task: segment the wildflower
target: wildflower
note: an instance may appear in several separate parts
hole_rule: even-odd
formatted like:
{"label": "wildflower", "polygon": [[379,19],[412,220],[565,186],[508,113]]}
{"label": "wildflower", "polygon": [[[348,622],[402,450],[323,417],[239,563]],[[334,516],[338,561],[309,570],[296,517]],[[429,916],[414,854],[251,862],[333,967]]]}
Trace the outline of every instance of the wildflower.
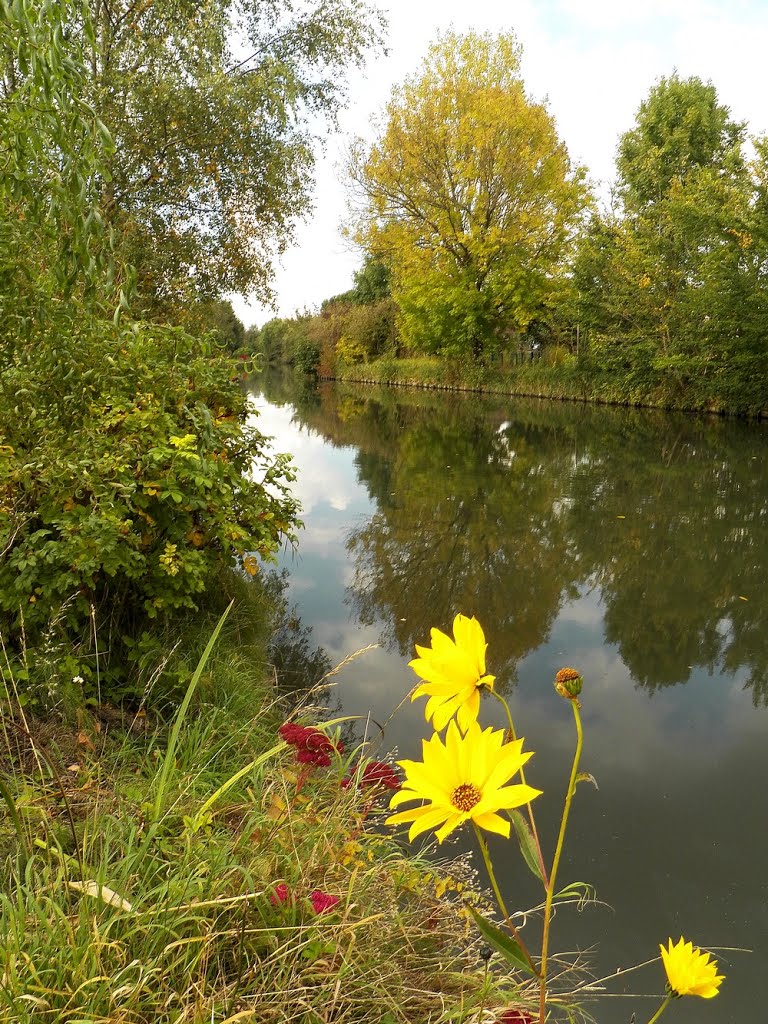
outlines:
{"label": "wildflower", "polygon": [[300,743],[307,731],[307,728],[290,722],[286,722],[278,730],[280,736],[287,744],[296,745]]}
{"label": "wildflower", "polygon": [[661,955],[667,976],[669,987],[675,996],[693,995],[708,998],[715,997],[725,976],[717,975],[717,962],[710,959],[710,955],[693,946],[691,942],[685,942],[682,936],[675,946],[669,938],[669,950],[660,944]]}
{"label": "wildflower", "polygon": [[314,909],[317,914],[321,914],[330,910],[339,903],[339,897],[324,893],[319,890],[314,890],[309,897]]}
{"label": "wildflower", "polygon": [[464,730],[477,719],[480,703],[480,690],[483,686],[492,690],[495,676],[486,674],[485,659],[486,644],[483,631],[476,619],[457,614],[453,624],[454,641],[436,627],[431,630],[431,648],[416,646],[417,657],[408,664],[425,683],[419,686],[412,695],[411,700],[426,694],[429,698],[425,708],[425,715],[437,731],[441,731],[456,712],[460,728]]}
{"label": "wildflower", "polygon": [[509,837],[511,822],[498,814],[498,810],[509,809],[528,803],[541,793],[526,784],[506,785],[531,756],[532,752],[522,753],[523,739],[504,744],[504,730],[481,729],[477,722],[470,723],[464,737],[453,720],[448,727],[444,744],[436,732],[429,741],[423,740],[423,762],[407,760],[397,763],[405,770],[406,779],[402,787],[390,800],[391,808],[408,801],[419,799],[426,801],[422,806],[391,815],[386,824],[410,823],[409,839],[433,828],[440,843],[458,826],[469,820],[481,828]]}
{"label": "wildflower", "polygon": [[278,906],[287,902],[292,902],[289,889],[286,883],[282,882],[276,885],[273,892],[270,895],[270,900],[274,906]]}
{"label": "wildflower", "polygon": [[285,723],[279,730],[280,737],[287,743],[297,748],[296,758],[299,763],[310,764],[317,766],[329,766],[331,762],[331,753],[343,753],[343,744],[339,742],[335,744],[319,729],[312,727],[306,727],[291,723]]}
{"label": "wildflower", "polygon": [[525,1010],[515,1008],[506,1010],[502,1014],[497,1020],[497,1024],[534,1024],[534,1018]]}
{"label": "wildflower", "polygon": [[356,781],[358,788],[365,789],[376,787],[383,787],[395,790],[400,788],[400,781],[392,766],[386,763],[377,761],[367,762],[361,773],[358,766],[351,769],[349,774],[342,781],[341,786],[346,789]]}
{"label": "wildflower", "polygon": [[554,685],[557,693],[565,699],[570,700],[576,700],[581,692],[583,684],[583,678],[576,668],[566,667],[558,671],[555,678]]}

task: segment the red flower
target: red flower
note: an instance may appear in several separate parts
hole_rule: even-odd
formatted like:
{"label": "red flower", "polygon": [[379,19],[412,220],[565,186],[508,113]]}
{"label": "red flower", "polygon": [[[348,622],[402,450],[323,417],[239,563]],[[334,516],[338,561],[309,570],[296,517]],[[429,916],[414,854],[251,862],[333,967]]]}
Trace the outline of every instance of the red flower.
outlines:
{"label": "red flower", "polygon": [[278,729],[280,737],[288,744],[297,745],[303,741],[304,735],[308,732],[307,728],[290,722],[287,722]]}
{"label": "red flower", "polygon": [[274,906],[278,906],[287,902],[291,901],[290,892],[286,883],[283,882],[276,885],[273,892],[270,895],[270,900]]}
{"label": "red flower", "polygon": [[501,1017],[498,1017],[497,1024],[535,1024],[534,1018],[525,1010],[517,1009],[508,1009],[502,1013]]}
{"label": "red flower", "polygon": [[348,788],[357,778],[357,786],[362,789],[374,787],[383,787],[395,790],[400,789],[400,780],[392,766],[384,762],[370,761],[363,769],[361,774],[358,766],[350,770],[350,774],[342,780],[342,788]]}
{"label": "red flower", "polygon": [[317,914],[324,913],[336,906],[339,902],[339,897],[324,893],[319,890],[315,890],[310,894],[309,898]]}
{"label": "red flower", "polygon": [[297,748],[297,762],[321,766],[329,766],[331,762],[331,754],[335,752],[342,753],[344,748],[342,743],[335,744],[320,730],[313,727],[306,727],[291,723],[285,723],[279,730],[280,737],[287,743]]}

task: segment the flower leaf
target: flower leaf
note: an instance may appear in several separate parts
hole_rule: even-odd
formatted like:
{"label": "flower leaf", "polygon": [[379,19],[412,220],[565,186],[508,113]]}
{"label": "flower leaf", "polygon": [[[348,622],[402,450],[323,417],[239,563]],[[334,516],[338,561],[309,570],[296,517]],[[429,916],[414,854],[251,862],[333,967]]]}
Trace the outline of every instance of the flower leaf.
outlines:
{"label": "flower leaf", "polygon": [[534,840],[530,827],[520,811],[512,809],[507,812],[514,827],[524,861],[534,875],[543,883],[543,878]]}
{"label": "flower leaf", "polygon": [[576,902],[580,909],[585,903],[596,900],[596,893],[594,888],[591,884],[579,881],[575,881],[570,883],[563,889],[553,895],[553,901],[558,902]]}
{"label": "flower leaf", "polygon": [[579,772],[575,779],[575,784],[586,781],[591,783],[595,788],[595,789],[599,790],[598,784],[594,776],[587,772]]}
{"label": "flower leaf", "polygon": [[470,912],[476,924],[484,939],[514,967],[530,975],[535,975],[523,952],[521,947],[518,943],[480,915],[474,908],[468,907]]}

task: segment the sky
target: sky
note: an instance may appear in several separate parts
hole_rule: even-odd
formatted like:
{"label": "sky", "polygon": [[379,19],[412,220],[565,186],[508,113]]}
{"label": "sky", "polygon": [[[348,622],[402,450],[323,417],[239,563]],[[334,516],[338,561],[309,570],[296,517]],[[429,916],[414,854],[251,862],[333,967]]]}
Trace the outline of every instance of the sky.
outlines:
{"label": "sky", "polygon": [[768,65],[764,57],[768,38],[768,0],[474,0],[383,0],[375,5],[388,17],[387,55],[372,54],[365,69],[349,76],[349,106],[341,113],[339,131],[327,137],[317,163],[313,216],[297,226],[296,242],[282,257],[275,276],[276,307],[272,308],[231,295],[235,311],[246,326],[320,307],[321,300],[349,289],[362,257],[339,234],[347,208],[341,168],[347,139],[356,135],[373,142],[376,119],[381,117],[393,86],[418,70],[430,43],[445,29],[499,32],[512,30],[523,48],[522,73],[527,91],[537,101],[545,100],[573,161],[585,165],[601,196],[608,196],[619,135],[632,127],[637,109],[656,80],[676,70],[683,77],[696,75],[712,82],[735,119],[747,122],[750,134],[768,133]]}

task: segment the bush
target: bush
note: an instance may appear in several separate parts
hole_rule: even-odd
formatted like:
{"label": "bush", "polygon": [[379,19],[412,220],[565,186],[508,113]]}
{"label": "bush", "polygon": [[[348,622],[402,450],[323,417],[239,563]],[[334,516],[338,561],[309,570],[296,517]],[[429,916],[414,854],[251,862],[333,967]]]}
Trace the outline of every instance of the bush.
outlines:
{"label": "bush", "polygon": [[[285,489],[292,476],[285,456],[266,456],[263,435],[248,421],[246,399],[233,376],[233,362],[180,330],[136,323],[119,327],[86,317],[84,324],[61,323],[45,337],[30,337],[1,368],[0,404],[0,629],[12,655],[26,663],[16,678],[34,677],[36,662],[60,640],[68,650],[66,672],[83,678],[86,695],[99,683],[107,691],[124,680],[126,651],[152,620],[195,606],[214,568],[239,562],[249,572],[257,571],[256,555],[269,559],[295,525],[297,508]],[[98,627],[109,638],[98,653],[91,639]]]}

